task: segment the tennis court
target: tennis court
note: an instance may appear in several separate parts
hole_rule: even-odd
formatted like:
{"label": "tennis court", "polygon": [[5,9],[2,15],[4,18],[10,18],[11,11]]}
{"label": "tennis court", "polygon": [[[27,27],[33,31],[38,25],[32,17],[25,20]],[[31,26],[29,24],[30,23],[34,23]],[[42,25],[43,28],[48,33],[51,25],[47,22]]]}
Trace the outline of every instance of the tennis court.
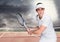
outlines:
{"label": "tennis court", "polygon": [[[39,41],[39,37],[36,36],[35,38],[33,35],[31,36],[26,33],[28,32],[0,32],[0,42],[38,42]],[[60,42],[60,33],[58,31],[57,33],[57,39],[58,37],[57,42]]]}

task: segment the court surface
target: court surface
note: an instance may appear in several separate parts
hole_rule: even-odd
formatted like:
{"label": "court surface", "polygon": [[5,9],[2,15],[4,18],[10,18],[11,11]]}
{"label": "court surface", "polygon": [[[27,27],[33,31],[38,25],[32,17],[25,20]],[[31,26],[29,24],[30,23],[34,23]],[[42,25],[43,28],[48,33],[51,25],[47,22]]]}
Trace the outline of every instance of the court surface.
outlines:
{"label": "court surface", "polygon": [[[26,32],[0,32],[0,42],[38,42],[39,41],[39,37],[37,36],[31,35],[33,36],[28,35],[28,33]],[[60,42],[60,33],[58,31],[57,34],[57,38],[58,38],[57,42]]]}

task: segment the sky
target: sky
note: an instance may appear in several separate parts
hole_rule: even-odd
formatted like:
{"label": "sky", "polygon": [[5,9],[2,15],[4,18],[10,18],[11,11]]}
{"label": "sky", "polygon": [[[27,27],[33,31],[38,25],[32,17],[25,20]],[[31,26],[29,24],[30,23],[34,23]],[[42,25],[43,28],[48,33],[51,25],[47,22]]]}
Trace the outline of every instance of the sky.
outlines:
{"label": "sky", "polygon": [[[47,1],[43,0],[0,0],[0,28],[17,28],[21,27],[21,26],[18,21],[16,16],[17,12],[21,13],[23,16],[26,22],[26,24],[32,27],[33,24],[33,26],[37,25],[36,18],[37,17],[35,17],[37,13],[36,14],[35,7],[36,3],[40,2],[44,3],[45,6],[46,4],[46,14],[48,11],[48,13],[51,17],[52,21],[54,22],[54,26],[60,26],[60,21],[59,23],[60,19],[60,13],[59,15],[60,11],[59,12],[60,8],[60,4],[59,0],[45,0]],[[34,23],[34,21],[35,21],[35,22]]]}

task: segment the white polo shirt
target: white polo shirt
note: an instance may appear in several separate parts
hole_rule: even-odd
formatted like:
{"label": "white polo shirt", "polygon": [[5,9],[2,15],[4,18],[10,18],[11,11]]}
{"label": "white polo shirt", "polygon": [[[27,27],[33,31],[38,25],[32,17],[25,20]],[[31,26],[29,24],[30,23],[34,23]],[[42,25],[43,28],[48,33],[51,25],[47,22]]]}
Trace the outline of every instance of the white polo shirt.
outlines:
{"label": "white polo shirt", "polygon": [[43,32],[39,41],[40,42],[56,42],[56,34],[54,30],[52,20],[51,22],[50,16],[49,16],[46,14],[44,14],[42,18],[43,19],[39,19],[39,17],[37,15],[38,25],[39,26],[43,25],[47,27],[46,28]]}

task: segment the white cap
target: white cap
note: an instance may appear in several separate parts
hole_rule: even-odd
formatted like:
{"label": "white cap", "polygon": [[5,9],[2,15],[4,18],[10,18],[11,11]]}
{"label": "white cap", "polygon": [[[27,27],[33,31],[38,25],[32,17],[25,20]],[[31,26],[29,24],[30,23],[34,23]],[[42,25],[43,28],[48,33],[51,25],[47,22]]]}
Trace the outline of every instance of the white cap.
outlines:
{"label": "white cap", "polygon": [[44,8],[46,7],[42,4],[38,4],[40,5],[36,5],[36,9],[42,7],[40,8]]}

